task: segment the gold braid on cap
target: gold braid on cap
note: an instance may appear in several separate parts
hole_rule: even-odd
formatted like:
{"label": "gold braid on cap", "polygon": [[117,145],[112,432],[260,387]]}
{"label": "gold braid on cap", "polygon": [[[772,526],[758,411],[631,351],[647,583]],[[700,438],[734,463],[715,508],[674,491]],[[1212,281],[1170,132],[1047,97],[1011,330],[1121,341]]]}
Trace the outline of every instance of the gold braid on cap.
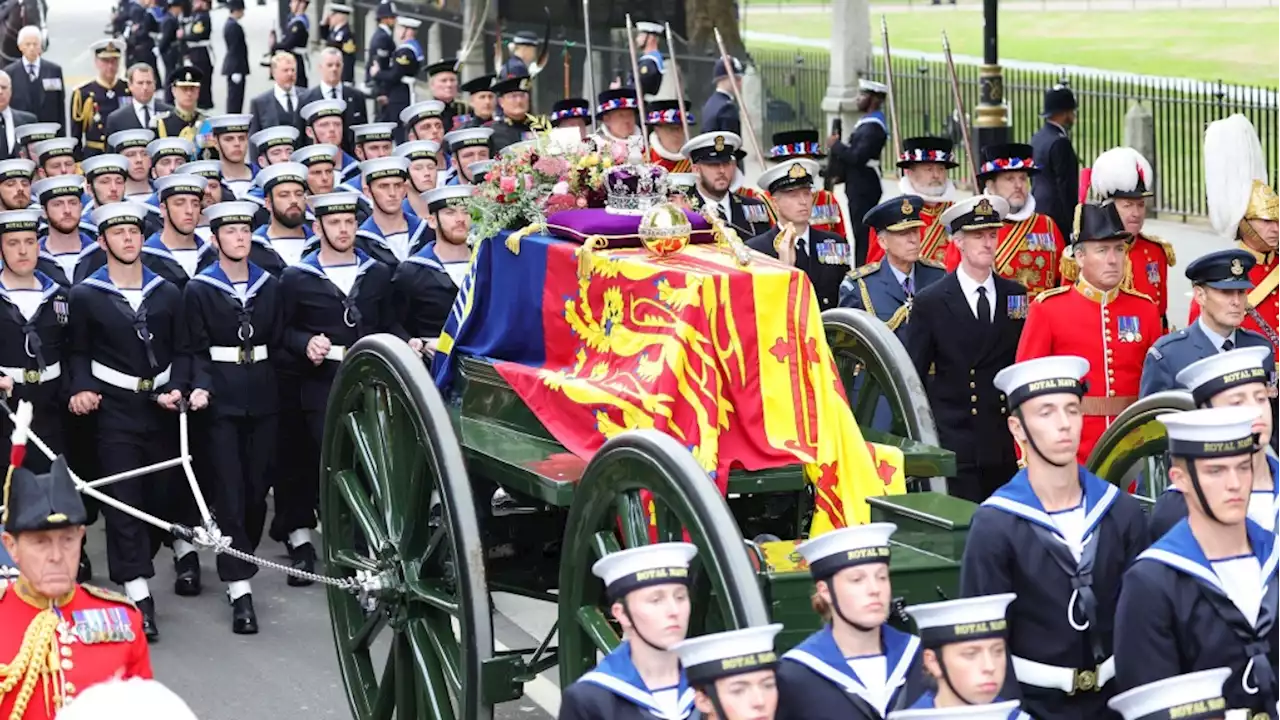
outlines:
{"label": "gold braid on cap", "polygon": [[[36,689],[36,685],[45,675],[55,679],[61,674],[60,661],[54,635],[60,619],[51,607],[40,611],[28,626],[21,645],[12,662],[6,665],[0,665],[0,698],[18,688],[8,720],[21,720]],[[47,679],[45,683],[45,703],[48,710],[50,686],[55,710],[63,705],[62,682]]]}

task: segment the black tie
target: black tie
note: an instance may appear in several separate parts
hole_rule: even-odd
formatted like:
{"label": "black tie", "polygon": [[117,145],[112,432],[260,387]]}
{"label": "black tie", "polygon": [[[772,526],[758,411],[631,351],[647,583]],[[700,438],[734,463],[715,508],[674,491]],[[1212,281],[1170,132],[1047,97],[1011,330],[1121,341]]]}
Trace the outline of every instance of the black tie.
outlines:
{"label": "black tie", "polygon": [[292,92],[286,92],[286,111],[291,121],[295,114],[295,107]]}
{"label": "black tie", "polygon": [[1228,352],[1234,349],[1235,343],[1229,338],[1223,342],[1221,348],[1223,352]]}
{"label": "black tie", "polygon": [[330,93],[329,95],[330,99],[337,99],[338,97],[337,92],[337,88],[336,87],[330,89]]}
{"label": "black tie", "polygon": [[3,113],[0,113],[0,148],[3,152],[2,158],[6,159],[10,158],[10,146],[8,140],[7,122]]}
{"label": "black tie", "polygon": [[976,288],[979,295],[977,303],[977,313],[979,321],[988,325],[991,321],[991,308],[990,303],[987,297],[987,289],[983,286]]}
{"label": "black tie", "polygon": [[143,125],[144,128],[149,128],[151,120],[151,113],[149,105],[144,104],[142,108],[144,116]]}
{"label": "black tie", "polygon": [[37,73],[35,65],[28,65],[27,67],[30,81],[33,83],[37,80]]}

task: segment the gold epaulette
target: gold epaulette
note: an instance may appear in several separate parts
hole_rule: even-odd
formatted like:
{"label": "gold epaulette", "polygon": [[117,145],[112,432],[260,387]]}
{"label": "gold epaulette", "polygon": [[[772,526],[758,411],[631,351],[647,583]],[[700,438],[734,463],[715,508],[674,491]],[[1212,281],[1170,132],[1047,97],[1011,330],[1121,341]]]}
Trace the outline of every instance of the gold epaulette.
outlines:
{"label": "gold epaulette", "polygon": [[852,280],[858,280],[867,276],[877,271],[880,267],[880,261],[875,261],[850,270],[847,273],[848,278]]}
{"label": "gold epaulette", "polygon": [[1171,243],[1163,240],[1157,236],[1144,234],[1141,236],[1148,240],[1161,246],[1166,256],[1168,266],[1173,267],[1176,265],[1176,260],[1175,251]]}
{"label": "gold epaulette", "polygon": [[908,302],[899,307],[886,322],[886,326],[892,331],[896,331],[901,325],[909,319],[911,304],[912,303]]}
{"label": "gold epaulette", "polygon": [[926,266],[929,267],[946,271],[946,265],[942,262],[932,259],[933,258],[920,257],[917,262]]}
{"label": "gold epaulette", "polygon": [[[1064,252],[1060,257],[1059,262],[1059,273],[1062,278],[1068,282],[1074,284],[1079,276],[1079,267],[1077,261],[1071,256]],[[1128,262],[1126,257],[1126,263]]]}
{"label": "gold epaulette", "polygon": [[1072,286],[1061,286],[1043,291],[1035,298],[1035,302],[1042,302],[1047,298],[1060,295],[1067,292],[1072,289]]}
{"label": "gold epaulette", "polygon": [[1123,282],[1119,288],[1120,292],[1141,298],[1153,303],[1155,302],[1150,296],[1132,287],[1126,287]]}
{"label": "gold epaulette", "polygon": [[124,595],[120,593],[96,586],[87,584],[81,584],[80,587],[90,595],[96,598],[107,601],[127,605],[131,607],[136,607],[134,602]]}

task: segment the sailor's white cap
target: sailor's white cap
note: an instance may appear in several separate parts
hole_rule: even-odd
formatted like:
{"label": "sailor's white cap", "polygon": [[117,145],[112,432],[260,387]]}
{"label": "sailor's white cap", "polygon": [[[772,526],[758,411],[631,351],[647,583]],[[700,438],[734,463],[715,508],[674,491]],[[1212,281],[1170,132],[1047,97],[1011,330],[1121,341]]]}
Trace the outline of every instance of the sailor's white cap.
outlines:
{"label": "sailor's white cap", "polygon": [[98,227],[100,232],[110,227],[123,224],[131,224],[141,227],[148,212],[141,204],[131,201],[121,201],[100,206],[91,211],[91,222]]}
{"label": "sailor's white cap", "polygon": [[477,146],[489,146],[494,131],[490,128],[480,127],[482,128],[468,128],[451,131],[443,136],[443,142],[452,152],[464,147]]}
{"label": "sailor's white cap", "polygon": [[890,713],[887,720],[1007,720],[1020,706],[1020,701],[1012,700],[986,705],[967,705],[943,708],[937,707],[912,709],[895,711]]}
{"label": "sailor's white cap", "polygon": [[268,148],[283,145],[295,146],[300,133],[296,127],[287,125],[279,125],[260,130],[252,135],[249,139],[251,144],[261,152]]}
{"label": "sailor's white cap", "polygon": [[783,161],[761,174],[758,179],[759,187],[767,192],[777,192],[799,187],[815,188],[819,180],[821,169],[816,161],[805,158],[798,158]]}
{"label": "sailor's white cap", "polygon": [[215,135],[227,133],[246,132],[250,126],[252,118],[251,114],[224,114],[210,117],[207,119],[211,132]]}
{"label": "sailor's white cap", "polygon": [[396,16],[396,24],[407,28],[416,29],[420,27],[421,21],[414,18],[403,16]]}
{"label": "sailor's white cap", "polygon": [[31,179],[34,173],[35,167],[35,163],[30,160],[22,158],[11,158],[6,160],[0,161],[0,182],[10,179]]}
{"label": "sailor's white cap", "polygon": [[359,165],[366,186],[374,180],[390,177],[408,178],[409,162],[407,158],[391,155],[384,157],[363,161]]}
{"label": "sailor's white cap", "polygon": [[118,131],[110,135],[107,139],[107,145],[114,151],[132,147],[145,147],[155,139],[155,133],[148,129],[137,128]]}
{"label": "sailor's white cap", "polygon": [[331,3],[333,2],[327,4],[326,8],[331,13],[336,13],[351,14],[353,11],[351,6],[343,3]]}
{"label": "sailor's white cap", "polygon": [[308,175],[308,167],[302,163],[289,161],[279,163],[260,169],[253,181],[267,193],[279,183],[293,182],[306,187],[306,182]]}
{"label": "sailor's white cap", "polygon": [[882,94],[888,94],[888,87],[886,84],[864,78],[859,80],[859,89],[864,92]]}
{"label": "sailor's white cap", "polygon": [[1010,208],[1007,200],[998,196],[980,194],[955,203],[942,214],[937,220],[949,234],[987,228],[998,228],[1003,226],[1003,219],[1009,214]]}
{"label": "sailor's white cap", "polygon": [[693,544],[681,542],[665,542],[635,547],[607,555],[594,562],[592,572],[603,581],[611,598],[621,598],[629,592],[645,587],[664,584],[689,584],[688,565],[698,551]]}
{"label": "sailor's white cap", "polygon": [[34,155],[38,163],[42,163],[48,159],[59,156],[73,156],[79,143],[78,139],[71,137],[56,137],[46,140],[40,141],[31,146],[30,153]]}
{"label": "sailor's white cap", "polygon": [[207,179],[221,181],[221,165],[220,161],[214,160],[200,160],[183,164],[177,168],[175,172],[179,174],[189,174],[198,175]]}
{"label": "sailor's white cap", "polygon": [[399,117],[401,124],[408,126],[413,125],[423,119],[433,117],[441,117],[445,111],[445,104],[438,100],[425,100],[409,106],[400,112]]}
{"label": "sailor's white cap", "polygon": [[784,628],[781,623],[709,634],[687,639],[672,646],[671,651],[677,654],[691,686],[705,686],[722,677],[771,669],[777,666],[778,657],[774,647],[775,637]]}
{"label": "sailor's white cap", "polygon": [[1149,718],[1176,718],[1180,720],[1203,720],[1209,718],[1223,718],[1227,712],[1227,704],[1223,696],[1223,686],[1231,674],[1230,668],[1216,668],[1175,676],[1135,687],[1117,695],[1108,701],[1108,706],[1127,720],[1145,720]]}
{"label": "sailor's white cap", "polygon": [[0,212],[0,234],[11,232],[35,232],[43,215],[39,209],[20,209]]}
{"label": "sailor's white cap", "polygon": [[478,161],[465,166],[466,172],[474,181],[483,182],[487,174],[492,168],[495,162],[493,159],[488,160]]}
{"label": "sailor's white cap", "polygon": [[808,563],[811,574],[815,579],[827,579],[843,568],[871,563],[888,563],[890,558],[890,537],[898,527],[892,523],[871,523],[832,530],[798,545],[796,549]]}
{"label": "sailor's white cap", "polygon": [[175,173],[156,179],[153,184],[157,194],[158,199],[162,201],[174,195],[183,194],[202,196],[208,183],[207,178],[199,175],[175,172]]}
{"label": "sailor's white cap", "polygon": [[690,139],[680,150],[681,155],[695,163],[709,161],[729,162],[735,159],[736,153],[742,146],[742,139],[737,133],[715,131],[700,134]]}
{"label": "sailor's white cap", "polygon": [[203,215],[209,222],[210,227],[216,231],[223,225],[236,224],[245,224],[252,225],[256,213],[261,207],[255,203],[248,201],[227,201],[214,204],[204,210]]}
{"label": "sailor's white cap", "polygon": [[396,127],[396,123],[386,122],[376,122],[354,125],[350,129],[357,144],[374,141],[391,141]]}
{"label": "sailor's white cap", "polygon": [[691,188],[697,186],[698,176],[694,173],[669,173],[667,176],[667,182],[669,187]]}
{"label": "sailor's white cap", "polygon": [[114,173],[126,175],[130,165],[130,161],[122,155],[111,153],[97,155],[81,161],[81,169],[85,177],[91,181],[101,175]]}
{"label": "sailor's white cap", "polygon": [[15,144],[21,144],[41,140],[54,139],[61,131],[61,124],[52,122],[40,122],[38,123],[29,123],[17,126],[14,130]]}
{"label": "sailor's white cap", "polygon": [[361,195],[354,192],[337,192],[312,196],[308,199],[313,212],[318,217],[334,214],[355,214],[360,207]]}
{"label": "sailor's white cap", "polygon": [[476,189],[473,185],[459,184],[439,187],[423,193],[421,197],[427,203],[429,212],[434,213],[446,207],[468,205]]}
{"label": "sailor's white cap", "polygon": [[306,104],[300,110],[300,115],[306,123],[310,123],[319,117],[342,116],[347,106],[344,100],[337,98],[315,100]]}
{"label": "sailor's white cap", "polygon": [[1090,362],[1083,357],[1062,355],[1041,357],[1013,364],[999,371],[993,379],[993,385],[1007,397],[1009,408],[1016,408],[1031,398],[1046,394],[1070,393],[1080,397],[1084,394],[1083,380],[1090,370]]}
{"label": "sailor's white cap", "polygon": [[68,196],[81,197],[85,186],[85,178],[77,174],[66,174],[46,178],[32,183],[31,195],[43,205],[56,197]]}
{"label": "sailor's white cap", "polygon": [[340,148],[331,144],[314,144],[295,150],[290,157],[290,162],[300,163],[309,167],[317,163],[326,163],[336,164]]}
{"label": "sailor's white cap", "polygon": [[147,146],[148,154],[154,159],[164,156],[180,156],[189,158],[195,154],[196,150],[195,145],[187,139],[179,137],[168,137],[152,140]]}
{"label": "sailor's white cap", "polygon": [[422,159],[438,159],[440,147],[437,142],[430,140],[416,140],[399,144],[393,151],[393,155],[397,157],[403,157],[411,162]]}
{"label": "sailor's white cap", "polygon": [[924,648],[933,648],[952,643],[1007,636],[1006,612],[1008,605],[1017,597],[1013,592],[995,595],[981,596],[910,606],[904,609],[915,621]]}
{"label": "sailor's white cap", "polygon": [[1271,347],[1246,347],[1210,355],[1187,366],[1176,374],[1176,382],[1191,391],[1196,405],[1203,405],[1220,392],[1242,385],[1254,383],[1267,383],[1269,379],[1264,363],[1271,355]]}
{"label": "sailor's white cap", "polygon": [[1257,437],[1251,428],[1258,417],[1258,408],[1242,406],[1227,406],[1160,415],[1156,419],[1166,426],[1169,444],[1168,451],[1172,456],[1194,458],[1230,457],[1250,454],[1255,451]]}
{"label": "sailor's white cap", "polygon": [[634,27],[637,32],[659,35],[665,34],[665,28],[663,24],[649,21],[638,21],[634,23]]}

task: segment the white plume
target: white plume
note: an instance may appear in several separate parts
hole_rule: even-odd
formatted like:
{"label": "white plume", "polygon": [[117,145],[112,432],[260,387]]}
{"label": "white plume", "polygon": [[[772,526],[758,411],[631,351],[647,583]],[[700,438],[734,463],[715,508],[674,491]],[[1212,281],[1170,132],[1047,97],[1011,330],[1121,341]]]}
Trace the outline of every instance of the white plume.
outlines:
{"label": "white plume", "polygon": [[1099,200],[1104,200],[1118,192],[1133,192],[1137,188],[1140,178],[1147,192],[1152,192],[1154,188],[1154,175],[1151,165],[1143,155],[1131,147],[1117,147],[1106,151],[1099,155],[1092,166],[1091,181],[1092,191]]}
{"label": "white plume", "polygon": [[1211,223],[1218,235],[1230,239],[1235,239],[1238,224],[1244,217],[1255,179],[1267,183],[1267,170],[1260,140],[1251,122],[1243,114],[1236,114],[1224,119],[1211,123],[1206,130],[1204,143],[1205,185]]}
{"label": "white plume", "polygon": [[27,439],[33,415],[33,404],[24,400],[19,402],[18,408],[13,418],[14,428],[11,434],[11,446],[26,445]]}

